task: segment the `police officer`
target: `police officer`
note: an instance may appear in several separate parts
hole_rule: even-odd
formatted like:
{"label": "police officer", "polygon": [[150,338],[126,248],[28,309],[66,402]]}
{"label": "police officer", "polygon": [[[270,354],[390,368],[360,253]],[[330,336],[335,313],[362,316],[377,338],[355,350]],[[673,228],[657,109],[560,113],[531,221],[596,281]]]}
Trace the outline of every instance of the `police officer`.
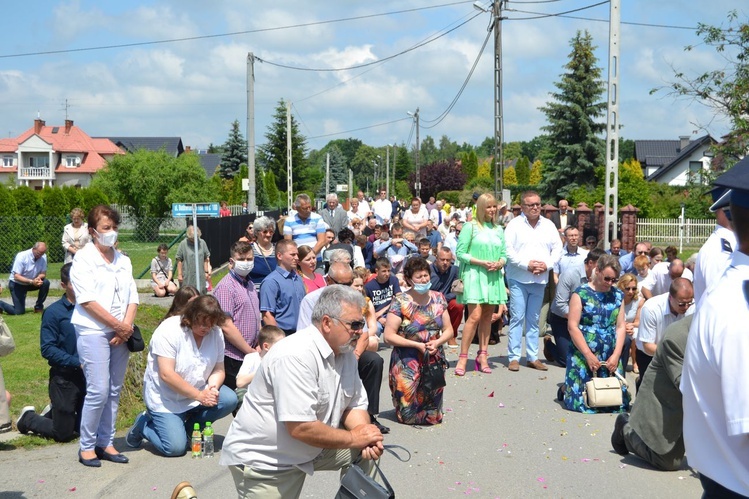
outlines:
{"label": "police officer", "polygon": [[689,333],[680,388],[683,395],[684,425],[684,438],[689,464],[699,471],[705,497],[749,497],[749,385],[746,372],[746,356],[749,351],[749,335],[746,330],[749,319],[749,156],[716,180],[714,184],[730,189],[727,193],[733,226],[738,244],[730,257],[730,265],[720,279],[720,285],[711,285],[703,295]]}
{"label": "police officer", "polygon": [[728,196],[723,197],[727,189],[720,187],[715,187],[711,192],[715,203],[711,209],[716,214],[716,227],[711,235],[701,248],[698,254],[694,272],[694,299],[697,304],[710,283],[718,281],[729,264],[731,255],[736,247],[736,238],[734,234],[728,207]]}

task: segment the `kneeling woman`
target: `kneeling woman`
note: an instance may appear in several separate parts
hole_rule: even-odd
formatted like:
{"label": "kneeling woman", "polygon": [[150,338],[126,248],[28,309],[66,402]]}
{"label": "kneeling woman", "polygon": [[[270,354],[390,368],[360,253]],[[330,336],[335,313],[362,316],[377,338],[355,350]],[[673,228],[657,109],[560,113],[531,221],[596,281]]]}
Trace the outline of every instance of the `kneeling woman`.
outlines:
{"label": "kneeling woman", "polygon": [[147,410],[138,416],[126,439],[129,446],[138,447],[144,438],[150,441],[159,452],[169,457],[185,455],[194,423],[199,423],[203,427],[206,422],[213,422],[231,413],[238,401],[234,391],[224,386],[224,339],[220,327],[226,317],[215,297],[206,294],[191,301],[181,316],[170,317],[162,322],[155,331],[150,343],[148,361],[144,379],[144,394]]}
{"label": "kneeling woman", "polygon": [[430,264],[422,257],[414,257],[408,260],[404,268],[404,276],[411,289],[395,296],[388,314],[384,335],[386,343],[393,346],[391,357],[389,382],[398,423],[407,424],[439,424],[442,420],[442,387],[427,393],[420,385],[421,370],[425,359],[430,363],[439,363],[446,364],[442,345],[454,336],[447,308],[447,303],[442,293],[430,291]]}

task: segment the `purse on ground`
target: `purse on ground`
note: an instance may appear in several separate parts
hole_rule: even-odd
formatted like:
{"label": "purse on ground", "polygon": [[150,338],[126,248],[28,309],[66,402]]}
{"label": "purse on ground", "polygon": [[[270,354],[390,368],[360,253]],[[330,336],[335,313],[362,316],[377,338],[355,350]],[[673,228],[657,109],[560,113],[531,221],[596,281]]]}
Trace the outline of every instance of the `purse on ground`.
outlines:
{"label": "purse on ground", "polygon": [[380,484],[372,477],[368,475],[355,463],[350,466],[342,478],[338,492],[334,499],[394,499],[395,495],[394,491],[375,461],[373,463],[382,480],[384,485]]}
{"label": "purse on ground", "polygon": [[140,330],[137,325],[133,325],[133,331],[132,335],[128,339],[126,343],[127,347],[130,352],[139,352],[144,350],[145,344]]}
{"label": "purse on ground", "polygon": [[616,370],[613,376],[602,378],[597,377],[597,373],[593,372],[593,378],[585,384],[585,388],[583,396],[585,405],[590,408],[607,407],[617,407],[622,405],[623,401],[623,396],[622,387],[627,385],[626,381]]}
{"label": "purse on ground", "polygon": [[0,357],[7,356],[15,350],[15,342],[10,329],[2,317],[0,317]]}

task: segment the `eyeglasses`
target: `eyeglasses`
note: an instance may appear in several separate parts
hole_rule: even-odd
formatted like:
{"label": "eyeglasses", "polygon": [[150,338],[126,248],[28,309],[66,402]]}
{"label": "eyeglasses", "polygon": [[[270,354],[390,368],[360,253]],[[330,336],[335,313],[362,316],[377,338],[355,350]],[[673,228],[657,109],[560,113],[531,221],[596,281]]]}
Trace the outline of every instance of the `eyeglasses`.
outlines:
{"label": "eyeglasses", "polygon": [[331,319],[335,320],[346,326],[348,330],[355,331],[359,331],[363,329],[366,323],[362,320],[350,321],[344,321],[340,319],[335,317],[331,317]]}
{"label": "eyeglasses", "polygon": [[639,251],[635,254],[640,255],[645,255],[649,252],[645,251]]}
{"label": "eyeglasses", "polygon": [[329,275],[328,274],[328,279],[335,284],[349,287],[353,284],[353,280],[345,282],[339,282],[334,279]]}
{"label": "eyeglasses", "polygon": [[637,287],[626,287],[625,290],[628,291],[636,291],[637,289]]}
{"label": "eyeglasses", "polygon": [[524,206],[525,206],[529,208],[538,208],[542,205],[539,203],[525,204],[524,202]]}
{"label": "eyeglasses", "polygon": [[610,283],[612,284],[617,282],[618,280],[618,278],[614,277],[608,277],[602,276],[602,278],[605,282]]}
{"label": "eyeglasses", "polygon": [[687,302],[676,302],[677,305],[682,308],[687,307],[688,307],[694,304],[694,300]]}

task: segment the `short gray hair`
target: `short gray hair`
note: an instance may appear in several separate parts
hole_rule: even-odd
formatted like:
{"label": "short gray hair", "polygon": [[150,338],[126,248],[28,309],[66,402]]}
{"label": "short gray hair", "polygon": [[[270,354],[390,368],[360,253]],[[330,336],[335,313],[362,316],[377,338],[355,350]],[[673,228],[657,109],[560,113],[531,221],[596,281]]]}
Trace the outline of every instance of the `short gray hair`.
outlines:
{"label": "short gray hair", "polygon": [[327,195],[326,200],[328,202],[332,200],[338,201],[338,197],[336,193],[331,193]]}
{"label": "short gray hair", "polygon": [[328,255],[328,260],[330,263],[341,262],[350,263],[352,259],[351,254],[345,249],[341,248],[337,248],[329,251]]}
{"label": "short gray hair", "polygon": [[276,226],[276,222],[270,217],[266,216],[262,216],[255,219],[253,223],[253,229],[255,233],[260,232],[266,230],[273,229],[275,232]]}
{"label": "short gray hair", "polygon": [[294,203],[294,208],[298,208],[301,202],[304,201],[308,203],[311,203],[311,199],[308,194],[302,193],[296,196]]}
{"label": "short gray hair", "polygon": [[321,293],[318,301],[313,309],[311,319],[312,323],[319,326],[324,316],[335,318],[340,318],[345,305],[353,306],[359,310],[363,309],[365,304],[363,295],[354,289],[343,285],[330,285],[325,287]]}

